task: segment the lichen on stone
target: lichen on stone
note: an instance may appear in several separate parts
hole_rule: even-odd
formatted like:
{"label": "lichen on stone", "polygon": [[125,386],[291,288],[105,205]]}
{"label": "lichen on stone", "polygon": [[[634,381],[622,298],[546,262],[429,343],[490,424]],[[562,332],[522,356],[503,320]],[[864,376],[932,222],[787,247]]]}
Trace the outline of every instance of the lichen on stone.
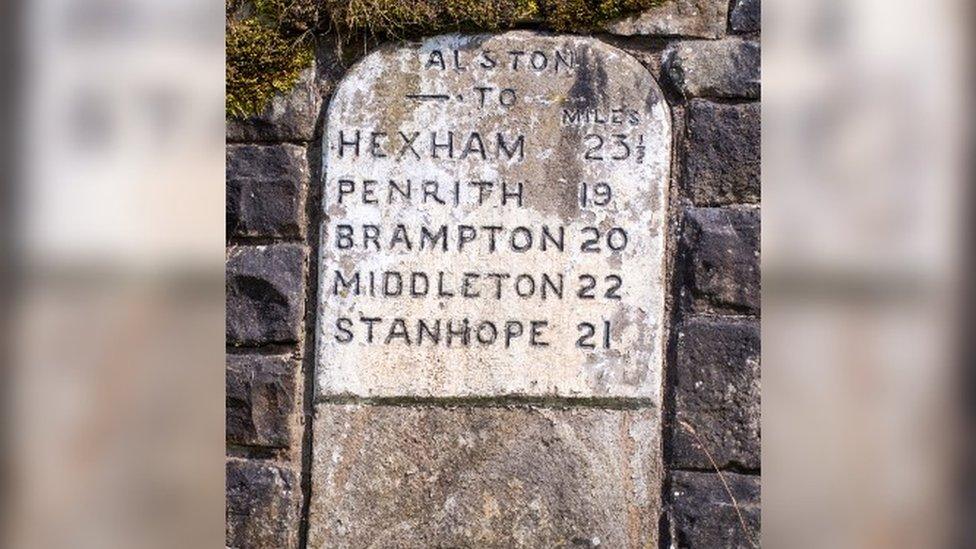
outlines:
{"label": "lichen on stone", "polygon": [[450,32],[498,31],[523,26],[532,26],[564,32],[587,32],[599,29],[609,21],[659,5],[668,0],[226,0],[226,108],[228,115],[239,117],[258,112],[276,92],[289,90],[313,59],[312,47],[315,32],[331,32],[339,38],[339,43],[350,43],[362,35],[377,39],[405,39]]}

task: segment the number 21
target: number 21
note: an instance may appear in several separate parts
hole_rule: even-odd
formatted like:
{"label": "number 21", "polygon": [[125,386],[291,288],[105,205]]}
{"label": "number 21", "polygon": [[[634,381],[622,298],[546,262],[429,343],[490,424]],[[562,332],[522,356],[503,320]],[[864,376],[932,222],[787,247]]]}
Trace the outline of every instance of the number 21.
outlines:
{"label": "number 21", "polygon": [[[577,327],[580,335],[576,343],[577,348],[590,349],[596,349],[596,344],[593,339],[597,334],[597,328],[592,323],[586,322],[580,322]],[[611,325],[609,321],[602,322],[602,348],[609,349],[611,341],[610,336]]]}

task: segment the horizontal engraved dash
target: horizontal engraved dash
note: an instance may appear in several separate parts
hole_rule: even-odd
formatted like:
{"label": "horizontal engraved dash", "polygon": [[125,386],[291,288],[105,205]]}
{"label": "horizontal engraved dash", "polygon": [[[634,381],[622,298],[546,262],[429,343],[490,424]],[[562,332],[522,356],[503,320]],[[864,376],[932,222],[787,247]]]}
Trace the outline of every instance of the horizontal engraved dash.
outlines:
{"label": "horizontal engraved dash", "polygon": [[446,94],[407,94],[405,97],[409,99],[424,100],[449,100],[450,96]]}

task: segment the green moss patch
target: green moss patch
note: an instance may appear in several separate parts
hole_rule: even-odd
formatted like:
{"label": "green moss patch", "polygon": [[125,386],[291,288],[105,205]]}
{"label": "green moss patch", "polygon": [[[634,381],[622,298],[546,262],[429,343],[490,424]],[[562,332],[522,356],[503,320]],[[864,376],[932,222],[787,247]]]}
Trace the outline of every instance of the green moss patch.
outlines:
{"label": "green moss patch", "polygon": [[642,11],[654,6],[662,4],[663,0],[544,0],[544,11],[546,23],[553,29],[563,31],[585,31],[597,29],[606,23],[624,16]]}
{"label": "green moss patch", "polygon": [[537,0],[429,0],[411,1],[389,0],[323,0],[323,10],[335,30],[341,35],[347,36],[365,33],[378,37],[406,38],[460,30],[481,30],[488,31],[510,28],[517,23],[535,18],[540,13]]}
{"label": "green moss patch", "polygon": [[312,47],[318,9],[316,0],[255,0],[251,3],[240,0],[226,0],[225,61],[226,111],[228,115],[239,117],[258,112],[276,92],[290,90],[303,69],[311,65],[314,57]]}
{"label": "green moss patch", "polygon": [[396,38],[403,39],[449,32],[499,31],[530,23],[545,28],[566,32],[586,32],[598,29],[608,21],[661,4],[666,0],[226,0],[226,106],[228,115],[239,117],[258,112],[276,92],[291,89],[303,69],[311,65],[313,58],[312,48],[314,31],[334,32],[342,42],[350,42],[363,35],[381,39]]}

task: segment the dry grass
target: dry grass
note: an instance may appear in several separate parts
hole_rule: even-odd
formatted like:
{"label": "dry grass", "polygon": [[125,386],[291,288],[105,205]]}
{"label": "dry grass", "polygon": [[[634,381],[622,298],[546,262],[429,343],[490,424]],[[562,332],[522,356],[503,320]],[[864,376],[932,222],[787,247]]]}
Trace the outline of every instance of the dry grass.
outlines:
{"label": "dry grass", "polygon": [[715,471],[732,503],[738,518],[744,534],[752,546],[757,548],[760,546],[756,540],[753,533],[747,524],[743,515],[739,504],[725,478],[701,437],[693,427],[685,421],[680,420],[677,422],[694,437],[706,456]]}
{"label": "dry grass", "polygon": [[588,32],[599,28],[608,21],[660,4],[666,0],[275,0],[226,0],[226,109],[228,115],[239,117],[260,111],[275,93],[290,89],[303,69],[312,64],[314,32],[331,32],[340,38],[339,43],[350,43],[364,36],[377,39],[404,39],[450,32],[491,32],[529,25],[565,32]]}

